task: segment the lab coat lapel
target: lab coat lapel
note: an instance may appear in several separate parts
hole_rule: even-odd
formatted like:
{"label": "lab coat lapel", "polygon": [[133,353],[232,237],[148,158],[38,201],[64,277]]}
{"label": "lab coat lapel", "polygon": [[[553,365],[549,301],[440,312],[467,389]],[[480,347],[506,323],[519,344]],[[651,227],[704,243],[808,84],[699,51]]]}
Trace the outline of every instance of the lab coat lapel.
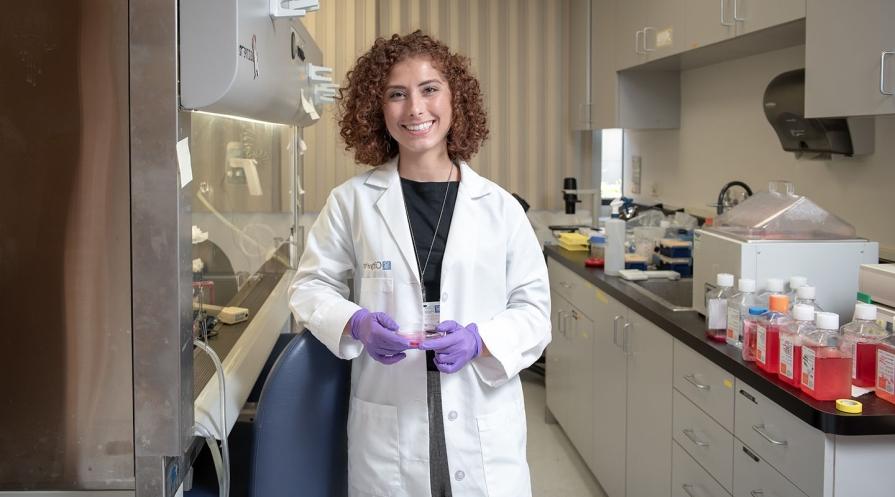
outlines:
{"label": "lab coat lapel", "polygon": [[419,273],[417,265],[415,250],[413,246],[400,180],[397,169],[397,158],[396,158],[374,170],[366,183],[385,189],[375,203],[376,209],[382,217],[384,222],[388,229],[389,233],[398,247],[411,272],[419,282]]}
{"label": "lab coat lapel", "polygon": [[458,273],[453,271],[454,265],[462,261],[471,261],[477,251],[480,223],[476,216],[478,199],[489,193],[487,183],[464,162],[460,162],[461,180],[452,218],[442,266],[441,280],[443,289],[455,283],[451,280],[451,275]]}

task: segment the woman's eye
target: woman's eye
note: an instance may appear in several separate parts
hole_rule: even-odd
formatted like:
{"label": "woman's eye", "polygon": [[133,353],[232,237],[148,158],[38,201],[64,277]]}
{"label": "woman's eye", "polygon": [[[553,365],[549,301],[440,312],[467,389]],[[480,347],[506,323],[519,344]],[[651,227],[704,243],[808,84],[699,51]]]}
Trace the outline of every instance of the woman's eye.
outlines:
{"label": "woman's eye", "polygon": [[392,100],[404,97],[404,93],[399,91],[395,91],[388,94],[388,99]]}
{"label": "woman's eye", "polygon": [[433,86],[434,87],[425,87],[423,91],[424,94],[431,94],[436,92],[439,90],[438,88]]}

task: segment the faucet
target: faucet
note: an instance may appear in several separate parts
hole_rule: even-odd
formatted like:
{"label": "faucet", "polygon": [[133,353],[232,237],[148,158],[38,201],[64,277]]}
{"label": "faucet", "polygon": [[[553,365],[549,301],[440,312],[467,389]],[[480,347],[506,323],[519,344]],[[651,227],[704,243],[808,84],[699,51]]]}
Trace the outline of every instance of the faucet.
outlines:
{"label": "faucet", "polygon": [[745,182],[739,181],[731,181],[723,186],[719,193],[716,207],[717,215],[723,214],[727,210],[737,205],[741,201],[740,199],[730,198],[728,195],[733,187],[739,187],[745,190],[745,198],[747,198],[753,194],[752,190]]}

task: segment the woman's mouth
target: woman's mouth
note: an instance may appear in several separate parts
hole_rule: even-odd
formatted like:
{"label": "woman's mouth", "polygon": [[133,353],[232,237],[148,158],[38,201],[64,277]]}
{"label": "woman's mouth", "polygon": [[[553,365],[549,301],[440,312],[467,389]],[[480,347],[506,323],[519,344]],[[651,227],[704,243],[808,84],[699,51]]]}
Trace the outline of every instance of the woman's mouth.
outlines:
{"label": "woman's mouth", "polygon": [[408,131],[412,135],[417,136],[421,136],[426,134],[430,131],[433,126],[435,121],[434,120],[416,124],[405,124],[401,126]]}

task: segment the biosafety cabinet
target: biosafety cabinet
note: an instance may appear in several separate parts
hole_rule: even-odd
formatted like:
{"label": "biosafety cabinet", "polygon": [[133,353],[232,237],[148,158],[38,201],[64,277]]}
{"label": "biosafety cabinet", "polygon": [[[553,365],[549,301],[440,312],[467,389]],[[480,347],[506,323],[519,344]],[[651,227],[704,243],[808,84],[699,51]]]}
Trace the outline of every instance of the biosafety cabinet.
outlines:
{"label": "biosafety cabinet", "polygon": [[[0,149],[5,177],[0,184],[0,312],[7,328],[0,336],[0,393],[0,494],[173,496],[184,481],[197,448],[196,423],[201,421],[219,438],[231,426],[278,334],[291,325],[285,291],[302,246],[297,220],[301,208],[302,130],[318,121],[334,92],[330,70],[322,66],[322,53],[302,24],[300,16],[316,8],[316,2],[264,0],[77,0],[69,2],[14,2],[6,5],[0,39],[7,48],[0,77]],[[220,404],[211,360],[193,347],[200,336],[221,356],[227,375],[237,375],[226,390],[227,424],[215,415]],[[249,308],[249,320],[232,326],[215,326],[205,313],[210,304]]]}

